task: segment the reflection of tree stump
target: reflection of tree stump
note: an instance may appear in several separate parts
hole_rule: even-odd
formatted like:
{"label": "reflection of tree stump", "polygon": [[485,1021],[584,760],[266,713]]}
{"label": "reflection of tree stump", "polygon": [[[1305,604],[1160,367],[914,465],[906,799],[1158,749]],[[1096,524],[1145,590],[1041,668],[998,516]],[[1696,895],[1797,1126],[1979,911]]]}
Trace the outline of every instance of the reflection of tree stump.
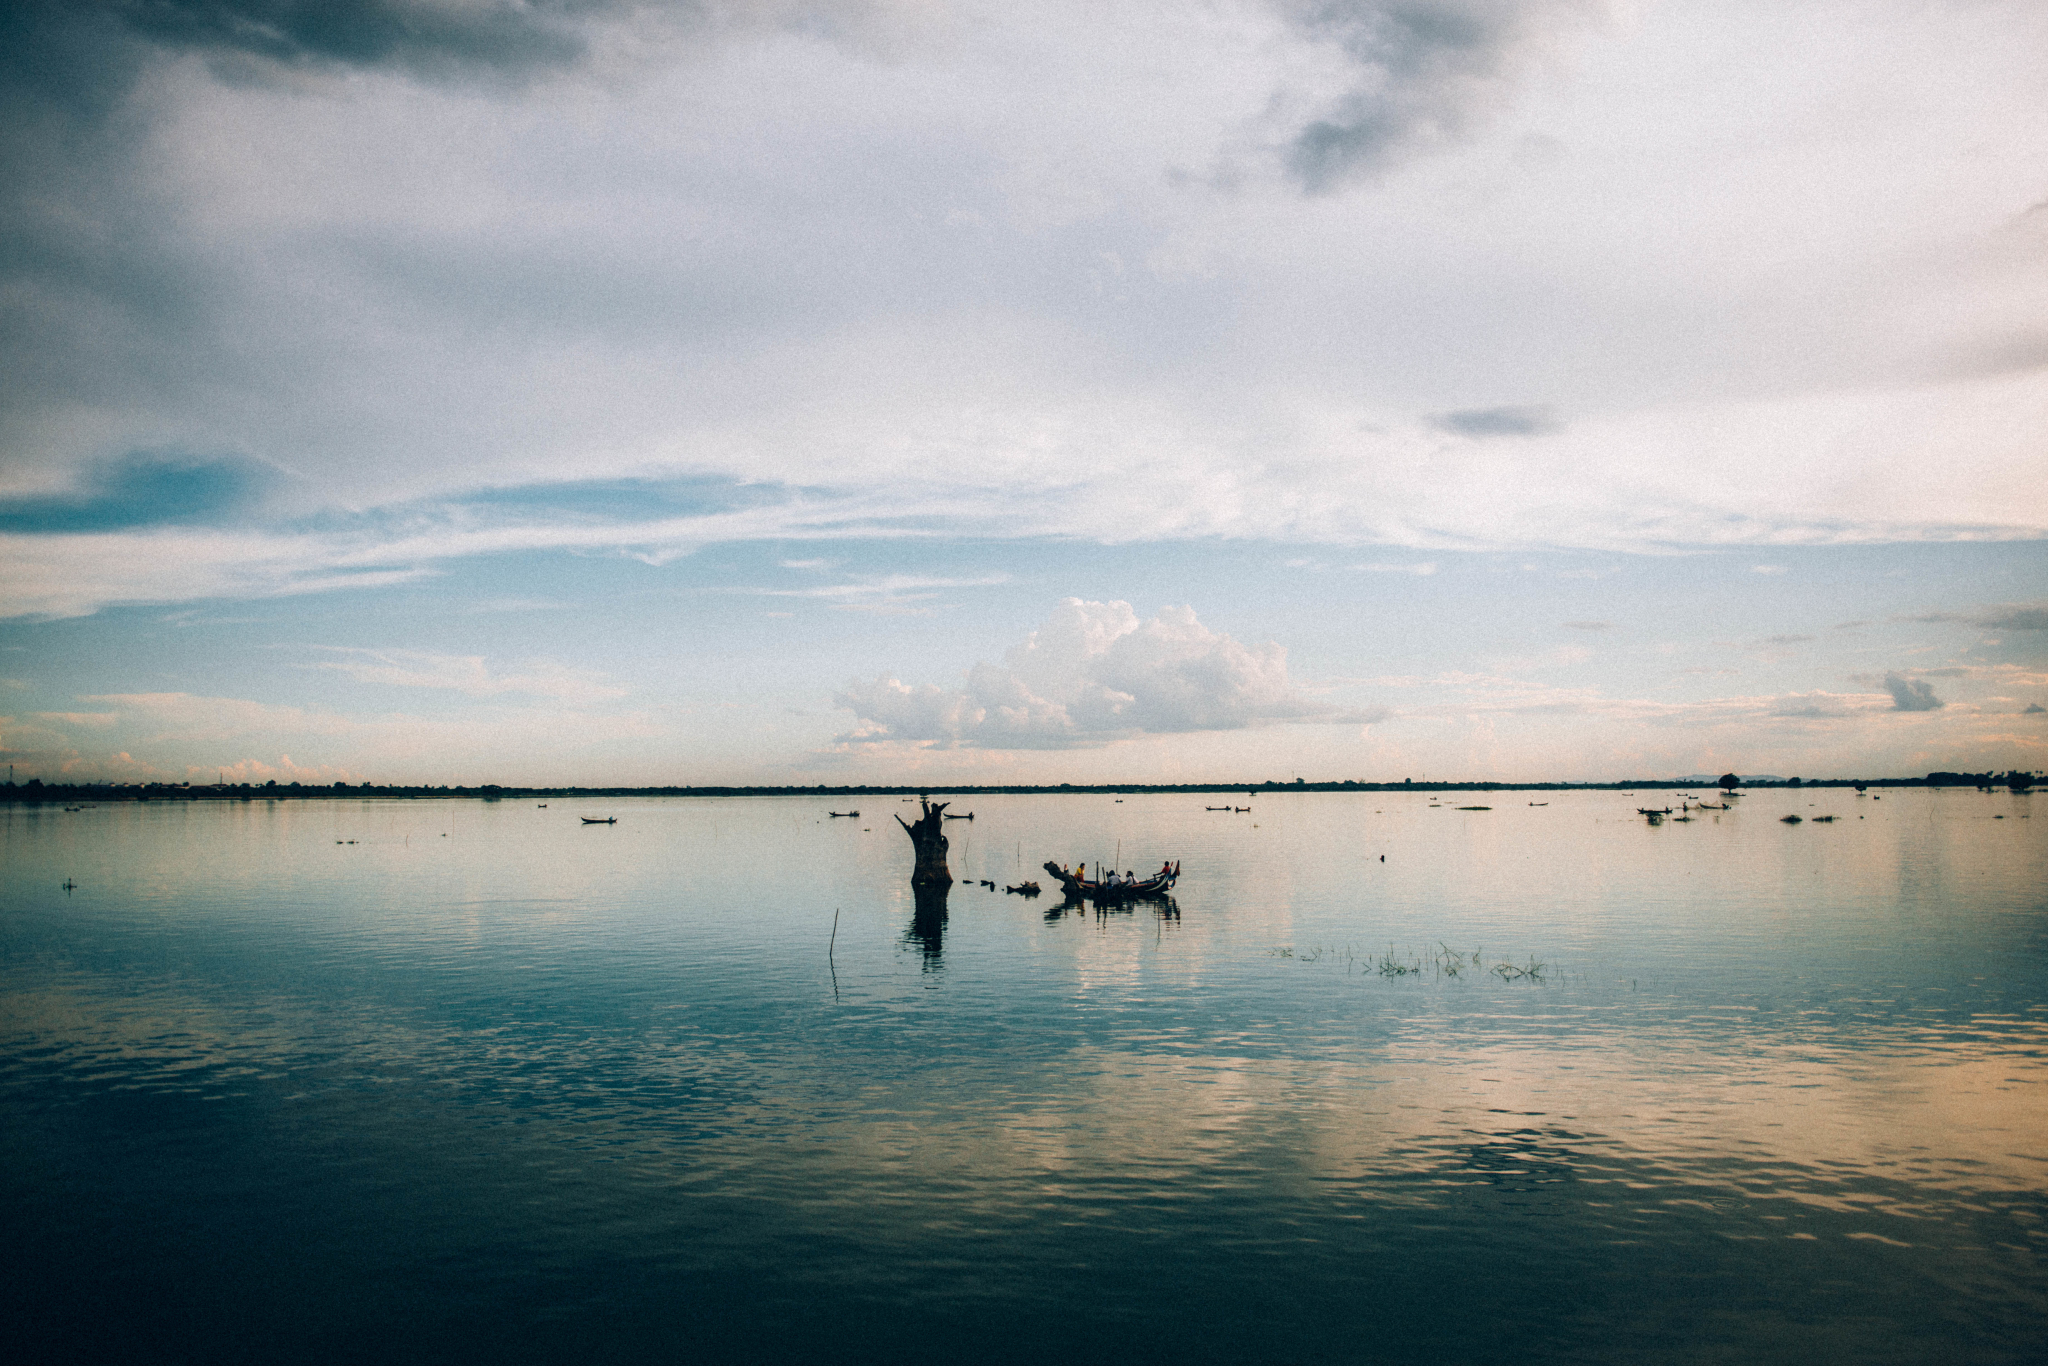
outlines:
{"label": "reflection of tree stump", "polygon": [[897,816],[913,843],[916,859],[910,881],[914,886],[951,885],[953,879],[947,864],[948,840],[942,832],[944,810],[947,803],[933,804],[920,796],[920,803],[923,814],[916,823],[907,823]]}
{"label": "reflection of tree stump", "polygon": [[937,968],[942,953],[944,933],[948,917],[947,904],[950,887],[947,883],[917,885],[913,891],[915,909],[907,940],[918,944],[923,953],[926,970]]}

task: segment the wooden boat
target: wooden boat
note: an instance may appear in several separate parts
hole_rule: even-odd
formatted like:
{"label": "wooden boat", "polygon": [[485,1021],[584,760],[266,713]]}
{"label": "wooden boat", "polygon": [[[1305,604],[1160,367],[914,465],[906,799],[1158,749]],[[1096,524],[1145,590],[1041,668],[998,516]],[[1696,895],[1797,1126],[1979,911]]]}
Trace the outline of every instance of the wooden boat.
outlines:
{"label": "wooden boat", "polygon": [[1205,806],[1205,811],[1212,812],[1232,812],[1234,808],[1227,805],[1225,806]]}
{"label": "wooden boat", "polygon": [[856,818],[860,816],[860,812],[857,810],[846,812],[828,811],[828,816],[835,818]]}
{"label": "wooden boat", "polygon": [[974,813],[970,812],[963,815],[944,814],[942,818],[945,820],[968,820],[970,821],[974,819]]}
{"label": "wooden boat", "polygon": [[1648,816],[1663,816],[1672,814],[1672,809],[1667,807],[1662,809],[1637,808],[1638,815]]}
{"label": "wooden boat", "polygon": [[1043,865],[1048,874],[1061,883],[1067,897],[1074,900],[1086,899],[1101,902],[1110,902],[1162,897],[1168,893],[1180,876],[1180,865],[1177,860],[1169,871],[1156,874],[1149,878],[1113,886],[1076,877],[1060,868],[1058,864],[1048,861]]}
{"label": "wooden boat", "polygon": [[602,818],[596,818],[582,817],[581,820],[584,825],[594,825],[599,824],[612,825],[616,824],[616,817]]}

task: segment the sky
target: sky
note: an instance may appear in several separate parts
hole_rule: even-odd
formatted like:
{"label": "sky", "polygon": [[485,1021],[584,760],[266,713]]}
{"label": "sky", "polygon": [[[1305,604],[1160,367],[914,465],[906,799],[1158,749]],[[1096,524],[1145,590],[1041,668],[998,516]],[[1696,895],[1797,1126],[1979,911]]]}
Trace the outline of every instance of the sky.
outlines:
{"label": "sky", "polygon": [[1608,780],[1724,771],[1836,777],[2048,767],[2048,15],[2035,0],[1229,0],[1118,4],[963,0],[73,0],[0,4],[0,755],[23,779],[558,784]]}

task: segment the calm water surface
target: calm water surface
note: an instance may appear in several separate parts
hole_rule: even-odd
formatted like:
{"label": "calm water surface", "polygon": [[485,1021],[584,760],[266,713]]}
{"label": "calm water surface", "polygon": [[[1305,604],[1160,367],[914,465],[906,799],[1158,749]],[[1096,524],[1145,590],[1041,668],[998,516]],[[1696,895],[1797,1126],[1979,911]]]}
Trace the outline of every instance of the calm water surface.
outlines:
{"label": "calm water surface", "polygon": [[[956,886],[942,915],[916,909],[893,797],[833,821],[823,800],[312,802],[0,809],[0,1178],[9,1334],[41,1359],[167,1360],[1582,1361],[2039,1362],[2048,1329],[2048,821],[2039,796],[1755,793],[1731,811],[1648,828],[1619,795],[1260,794],[1248,815],[1205,813],[1203,797],[972,797],[949,829]],[[1018,882],[1047,858],[1186,867],[1175,904],[1106,915],[992,892],[964,879]]]}

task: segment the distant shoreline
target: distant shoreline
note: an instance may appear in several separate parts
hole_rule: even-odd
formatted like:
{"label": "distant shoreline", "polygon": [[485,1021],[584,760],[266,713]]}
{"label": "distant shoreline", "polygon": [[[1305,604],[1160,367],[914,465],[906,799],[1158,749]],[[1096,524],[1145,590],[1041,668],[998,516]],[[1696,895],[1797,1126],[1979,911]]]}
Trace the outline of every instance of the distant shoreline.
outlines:
{"label": "distant shoreline", "polygon": [[[952,798],[988,795],[1244,795],[1251,797],[1298,793],[1374,793],[1532,792],[1678,790],[1720,791],[1716,783],[1645,779],[1625,782],[1546,782],[1362,781],[1181,784],[690,786],[599,787],[418,786],[335,783],[331,785],[44,784],[35,779],[20,785],[0,784],[0,803],[37,805],[59,802],[222,800],[237,801],[351,798],[504,800],[537,798],[730,797],[826,798],[937,796]],[[2006,787],[2013,774],[1936,773],[1917,778],[1829,779],[1744,782],[1737,790],[1804,790],[1821,788]]]}

